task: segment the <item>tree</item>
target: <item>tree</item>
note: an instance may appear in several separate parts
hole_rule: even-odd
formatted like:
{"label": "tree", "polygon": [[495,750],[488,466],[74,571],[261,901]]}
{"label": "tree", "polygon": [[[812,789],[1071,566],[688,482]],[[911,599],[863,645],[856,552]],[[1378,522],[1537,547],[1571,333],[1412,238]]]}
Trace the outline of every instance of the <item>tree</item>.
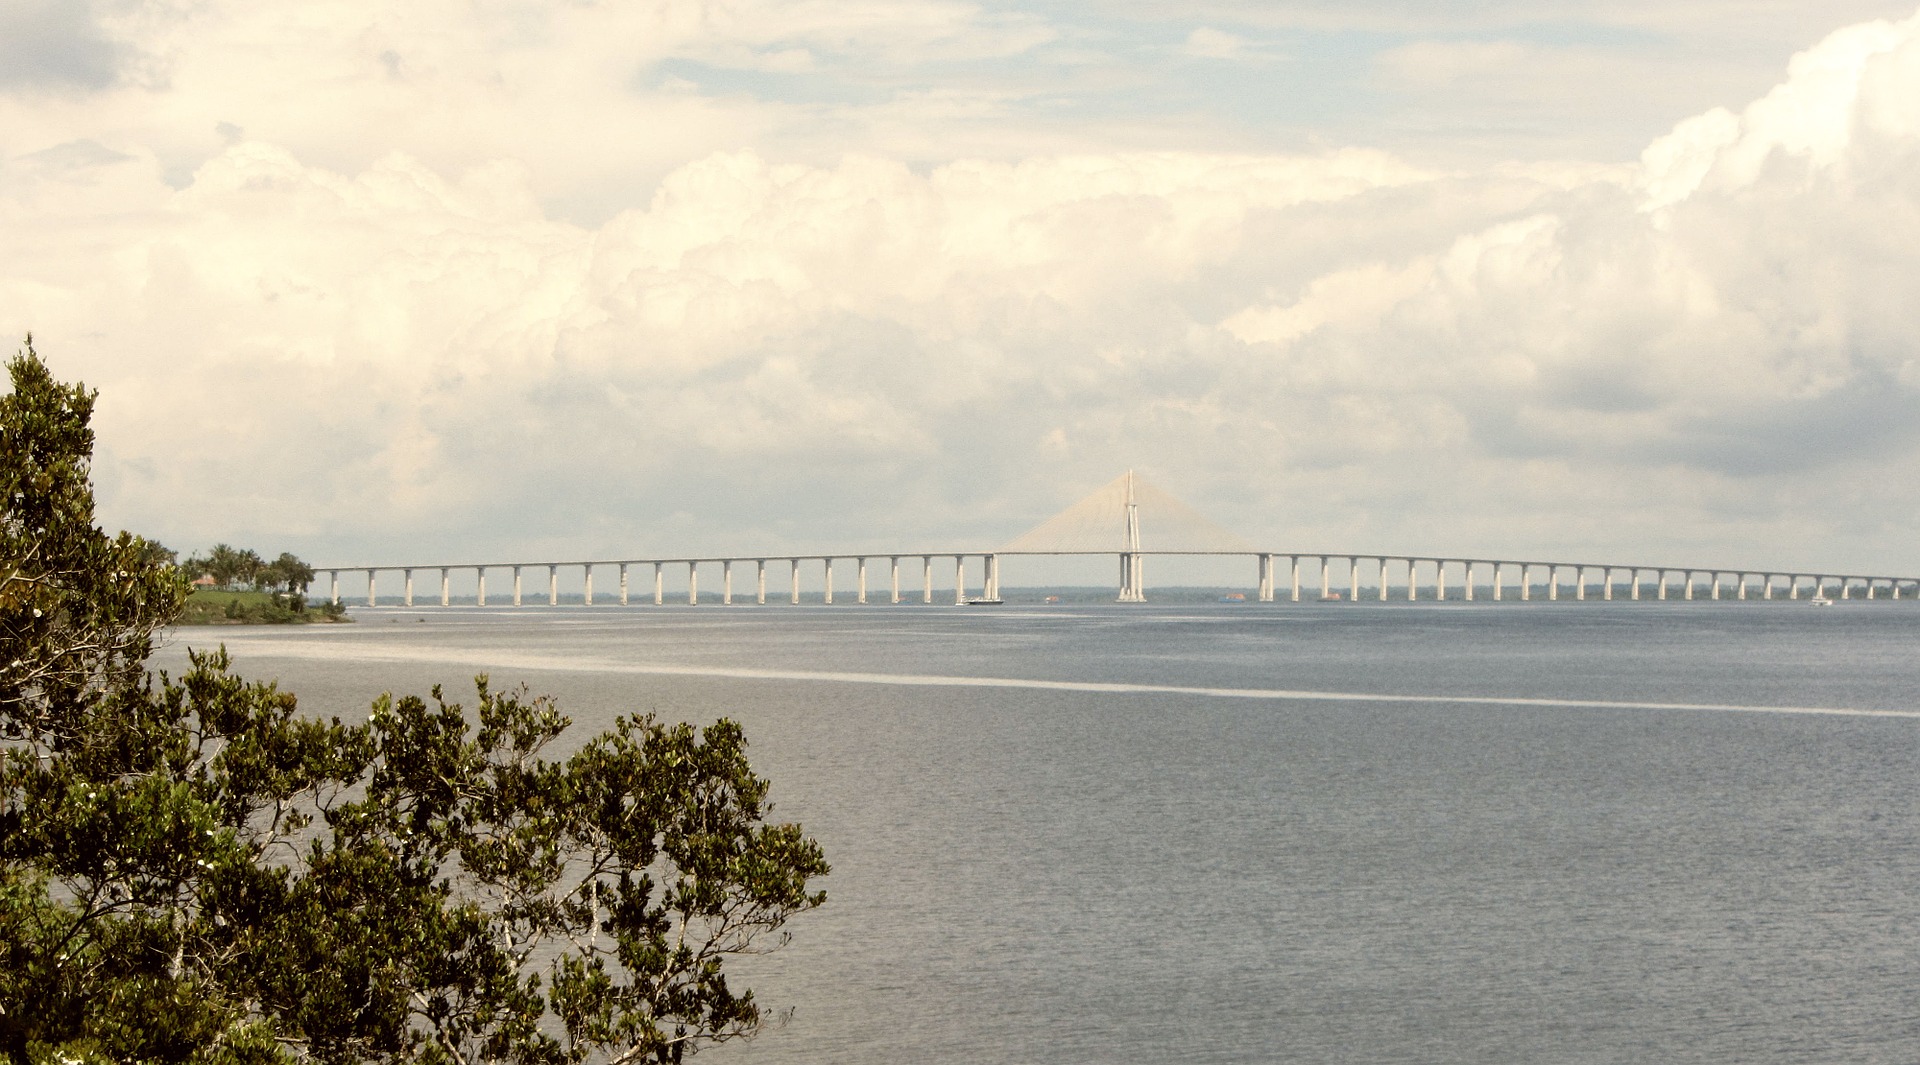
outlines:
{"label": "tree", "polygon": [[[753,1034],[765,1017],[751,993],[728,984],[726,958],[779,945],[788,919],[825,901],[812,882],[828,872],[819,847],[794,825],[769,822],[768,783],[750,772],[741,729],[724,720],[701,729],[627,717],[564,759],[544,756],[569,725],[551,700],[495,691],[481,677],[470,709],[442,698],[380,697],[364,725],[302,716],[293,694],[236,677],[224,652],[194,653],[183,677],[145,674],[146,640],[179,607],[181,576],[142,557],[136,538],[107,539],[91,526],[89,392],[53,384],[32,348],[9,365],[15,391],[0,403],[0,440],[38,472],[8,483],[1,610],[8,657],[30,666],[8,678],[0,714],[8,736],[0,771],[0,1053],[12,1060],[255,1062],[677,1062],[703,1044]],[[95,588],[86,564],[104,560],[121,575]]]}

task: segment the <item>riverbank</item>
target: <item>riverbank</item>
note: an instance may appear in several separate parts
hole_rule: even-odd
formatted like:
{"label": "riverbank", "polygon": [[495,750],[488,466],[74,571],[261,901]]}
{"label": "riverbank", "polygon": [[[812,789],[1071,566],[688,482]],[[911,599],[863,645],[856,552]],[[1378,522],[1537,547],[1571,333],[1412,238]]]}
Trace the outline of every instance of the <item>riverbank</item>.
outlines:
{"label": "riverbank", "polygon": [[309,605],[304,596],[252,591],[232,591],[197,589],[188,596],[176,625],[305,624],[347,622],[351,620],[340,607],[326,603]]}

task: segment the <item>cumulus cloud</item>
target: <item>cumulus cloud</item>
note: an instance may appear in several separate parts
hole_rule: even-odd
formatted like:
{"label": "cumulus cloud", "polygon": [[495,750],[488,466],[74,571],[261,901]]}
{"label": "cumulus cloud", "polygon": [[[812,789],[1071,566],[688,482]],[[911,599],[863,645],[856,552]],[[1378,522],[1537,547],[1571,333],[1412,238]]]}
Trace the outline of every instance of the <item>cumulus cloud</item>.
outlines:
{"label": "cumulus cloud", "polygon": [[[100,481],[110,517],[188,546],[220,539],[294,545],[310,556],[404,557],[994,545],[1132,464],[1255,541],[1355,549],[1613,555],[1905,569],[1904,538],[1887,533],[1920,515],[1920,327],[1907,308],[1920,247],[1920,18],[1844,29],[1794,60],[1779,87],[1747,106],[1683,120],[1632,163],[1432,169],[1362,148],[1303,154],[1095,151],[915,163],[872,152],[821,164],[743,148],[690,154],[601,218],[556,211],[538,154],[394,149],[364,160],[275,133],[321,117],[222,109],[195,118],[206,142],[183,172],[178,142],[138,127],[123,100],[89,131],[44,109],[20,111],[46,132],[0,172],[0,319],[35,333],[58,367],[102,388]],[[479,63],[458,46],[357,28],[385,90],[349,83],[376,117],[426,97],[445,64]],[[807,47],[868,32],[803,6],[791,27],[742,41],[753,48]],[[590,111],[603,141],[626,137],[616,102]],[[973,8],[927,7],[933,25],[974,18]],[[505,77],[545,78],[484,50]]]}

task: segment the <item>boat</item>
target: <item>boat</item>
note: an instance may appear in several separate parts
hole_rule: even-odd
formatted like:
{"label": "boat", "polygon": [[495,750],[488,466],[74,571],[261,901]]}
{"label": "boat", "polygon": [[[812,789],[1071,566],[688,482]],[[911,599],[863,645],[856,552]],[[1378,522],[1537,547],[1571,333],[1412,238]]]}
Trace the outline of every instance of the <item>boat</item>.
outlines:
{"label": "boat", "polygon": [[1004,605],[1004,601],[998,597],[973,597],[966,600],[968,606],[993,606]]}
{"label": "boat", "polygon": [[1218,601],[1224,603],[1244,603],[1247,601],[1245,593],[1227,593],[1219,597]]}
{"label": "boat", "polygon": [[1834,605],[1834,600],[1822,594],[1817,594],[1808,602],[1815,606],[1830,606]]}

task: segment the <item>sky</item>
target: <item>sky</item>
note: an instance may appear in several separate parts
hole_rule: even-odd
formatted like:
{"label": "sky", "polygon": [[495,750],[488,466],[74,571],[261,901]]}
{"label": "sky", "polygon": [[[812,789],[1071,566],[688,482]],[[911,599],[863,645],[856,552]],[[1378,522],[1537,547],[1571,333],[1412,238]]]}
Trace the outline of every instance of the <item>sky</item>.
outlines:
{"label": "sky", "polygon": [[950,0],[438,0],[265,4],[224,0],[0,0],[0,327],[100,393],[95,468],[100,518],[191,553],[221,541],[338,564],[996,547],[1130,468],[1259,547],[1920,574],[1920,14],[1909,0],[1240,0],[975,3]]}

